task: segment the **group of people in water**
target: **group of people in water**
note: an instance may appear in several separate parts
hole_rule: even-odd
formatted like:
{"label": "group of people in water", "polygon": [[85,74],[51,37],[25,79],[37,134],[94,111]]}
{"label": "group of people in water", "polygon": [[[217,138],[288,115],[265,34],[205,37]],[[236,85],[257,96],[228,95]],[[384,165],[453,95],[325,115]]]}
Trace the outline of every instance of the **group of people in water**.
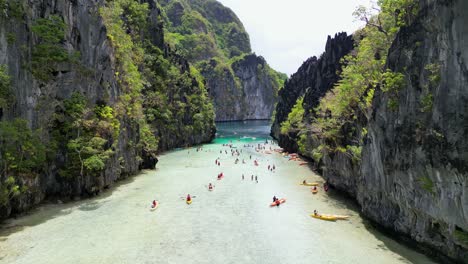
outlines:
{"label": "group of people in water", "polygon": [[[257,184],[258,182],[258,177],[256,174],[255,177],[252,173],[251,177],[251,181],[254,181],[254,178]],[[245,178],[244,174],[242,174],[242,180],[246,179]]]}
{"label": "group of people in water", "polygon": [[[238,164],[240,161],[240,157],[243,152],[242,148],[241,150],[237,149],[234,145],[233,146],[232,141],[228,144],[223,144],[222,147],[229,147],[231,156],[236,156],[235,164]],[[244,148],[255,148],[256,151],[262,150],[266,150],[266,144],[273,144],[273,141],[269,142],[267,139],[264,144],[257,144],[256,146],[252,144],[244,144]],[[267,169],[272,172],[276,170],[276,165],[267,165]],[[253,174],[251,176],[251,181],[258,183],[258,176]],[[219,156],[215,161],[215,166],[221,166],[221,159]],[[193,197],[188,193],[185,199],[187,202],[191,202]],[[210,182],[208,185],[208,190],[211,191],[214,189],[214,185]],[[224,149],[220,149],[220,154],[229,154],[228,150]],[[224,177],[224,173],[222,172],[217,175],[217,179],[220,180]],[[152,204],[152,208],[156,207],[158,202],[155,199]],[[195,151],[199,152],[203,151],[203,147],[197,147]],[[259,161],[255,158],[254,163],[255,166],[259,166]],[[279,207],[280,201],[275,196],[274,198],[274,202],[278,202]],[[245,159],[242,159],[242,163],[245,164],[247,163]],[[246,179],[245,178],[244,174],[242,174],[242,180]],[[252,160],[252,155],[249,155],[249,159]]]}

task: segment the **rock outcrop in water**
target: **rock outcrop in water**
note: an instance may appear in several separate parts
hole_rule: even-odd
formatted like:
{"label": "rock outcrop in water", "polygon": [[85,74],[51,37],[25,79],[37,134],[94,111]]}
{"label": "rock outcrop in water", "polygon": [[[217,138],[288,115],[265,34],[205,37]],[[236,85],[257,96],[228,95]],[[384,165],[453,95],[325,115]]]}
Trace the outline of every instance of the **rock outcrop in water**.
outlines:
{"label": "rock outcrop in water", "polygon": [[242,24],[234,12],[217,1],[213,0],[179,0],[175,1],[161,1],[169,33],[167,38],[172,47],[194,64],[205,78],[208,90],[214,102],[217,121],[229,121],[253,119],[271,119],[277,97],[277,92],[282,86],[287,76],[271,69],[264,58],[251,53],[251,48],[249,37]]}
{"label": "rock outcrop in water", "polygon": [[[444,255],[456,261],[468,264],[468,181],[467,152],[468,88],[467,18],[468,2],[461,0],[440,1],[436,0],[413,1],[419,5],[418,14],[399,30],[389,50],[383,82],[376,86],[375,93],[369,94],[369,87],[360,94],[358,103],[350,105],[349,115],[334,120],[331,112],[305,111],[300,128],[294,135],[279,135],[279,126],[288,114],[298,97],[304,96],[304,101],[315,102],[321,97],[304,92],[304,85],[286,83],[287,91],[281,91],[278,107],[286,106],[282,112],[277,108],[278,120],[273,127],[272,134],[280,139],[280,144],[291,151],[297,150],[314,161],[318,169],[330,184],[356,198],[364,215],[381,226],[415,240],[432,254],[447,260]],[[342,122],[335,131],[333,123],[325,123],[326,120]],[[322,98],[321,102],[331,102],[332,93]],[[364,103],[368,97],[373,98],[367,110]],[[374,59],[379,60],[383,57],[377,52]],[[311,109],[304,103],[303,108]],[[319,90],[314,94],[323,94]],[[304,72],[302,67],[298,74]]]}
{"label": "rock outcrop in water", "polygon": [[[215,133],[213,105],[202,82],[185,59],[171,51],[165,44],[159,9],[155,0],[137,1],[90,1],[84,0],[72,1],[58,0],[29,1],[5,0],[0,2],[0,117],[1,121],[0,142],[0,163],[2,168],[0,176],[0,219],[24,211],[48,197],[57,196],[64,199],[86,195],[93,195],[110,186],[117,180],[124,178],[144,168],[154,168],[157,161],[155,155],[159,144],[159,151],[212,141]],[[18,160],[19,153],[24,155]]]}

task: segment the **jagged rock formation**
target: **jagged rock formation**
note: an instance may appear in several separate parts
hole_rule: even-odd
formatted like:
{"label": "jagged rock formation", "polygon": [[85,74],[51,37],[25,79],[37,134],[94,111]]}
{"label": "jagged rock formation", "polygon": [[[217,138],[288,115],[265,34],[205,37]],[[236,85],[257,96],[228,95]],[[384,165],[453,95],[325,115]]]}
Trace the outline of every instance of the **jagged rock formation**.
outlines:
{"label": "jagged rock formation", "polygon": [[185,0],[171,1],[161,1],[169,31],[168,40],[177,51],[189,59],[205,77],[207,87],[214,102],[217,121],[227,121],[253,119],[270,119],[272,115],[277,96],[277,92],[287,77],[271,69],[263,58],[251,53],[251,48],[249,37],[242,24],[234,12],[217,1],[213,0],[195,0],[189,1]]}
{"label": "jagged rock formation", "polygon": [[[135,173],[144,168],[154,168],[157,160],[143,137],[158,138],[160,150],[212,141],[215,134],[214,117],[210,100],[204,97],[205,88],[194,76],[187,61],[169,50],[164,42],[163,29],[159,17],[160,11],[155,0],[139,1],[146,4],[137,7],[148,11],[146,19],[147,31],[138,32],[129,25],[112,24],[115,28],[110,28],[108,23],[116,23],[111,19],[122,19],[118,16],[112,17],[114,10],[110,7],[107,21],[103,17],[102,8],[111,2],[82,0],[74,1],[55,0],[33,1],[7,1],[0,1],[0,66],[4,65],[8,76],[11,95],[5,104],[0,104],[0,119],[5,122],[18,118],[26,120],[29,128],[40,129],[41,142],[48,148],[46,163],[29,175],[22,172],[15,175],[0,174],[0,190],[8,195],[0,195],[0,219],[24,211],[48,197],[57,196],[64,199],[86,195],[93,195],[110,186],[116,181]],[[97,131],[107,144],[98,146],[106,149],[108,158],[89,160],[91,168],[99,168],[68,176],[63,172],[71,158],[70,145],[57,139],[63,139],[70,135],[64,134],[65,101],[70,99],[74,94],[81,94],[90,110],[88,116],[98,116],[99,120],[85,120],[88,129],[104,119],[96,109],[106,106],[110,110],[105,118],[111,118],[117,128],[104,127],[118,134],[111,135],[102,131]],[[116,28],[133,37],[119,40],[120,44],[137,46],[138,36],[150,43],[154,58],[153,63],[138,61],[139,65],[132,67],[127,60],[125,66],[119,57],[122,53],[113,41],[111,34],[116,32]],[[50,62],[50,58],[40,58],[38,46],[48,42],[54,49],[56,61]],[[166,71],[179,78],[172,83],[167,83]],[[14,186],[21,188],[21,194],[11,198]],[[37,64],[31,67],[37,59],[49,60],[50,64]],[[146,98],[132,88],[139,85]],[[160,98],[151,94],[164,95],[165,101],[160,103]],[[147,118],[150,129],[142,131]],[[165,91],[156,91],[154,87],[168,87]],[[64,34],[60,33],[60,23],[64,23]],[[6,158],[0,154],[2,168]],[[39,72],[42,66],[51,72]],[[14,176],[13,183],[7,181],[9,176]],[[166,118],[178,118],[174,123]],[[159,115],[162,110],[166,111],[163,117]],[[168,107],[174,108],[173,113],[168,111]],[[38,25],[44,28],[32,29]],[[166,86],[158,85],[164,81]],[[49,30],[48,26],[57,31]],[[142,103],[145,108],[141,110]]]}
{"label": "jagged rock formation", "polygon": [[338,81],[341,68],[340,60],[353,49],[354,42],[352,37],[343,32],[343,33],[336,34],[334,38],[328,37],[324,52],[318,60],[315,56],[305,61],[295,74],[285,82],[284,88],[279,91],[278,101],[271,133],[273,137],[279,141],[280,145],[292,152],[296,152],[298,147],[295,141],[297,134],[291,135],[282,135],[280,132],[281,123],[287,120],[288,115],[299,97],[304,96],[304,110],[308,113],[318,105],[319,101],[334,85]]}

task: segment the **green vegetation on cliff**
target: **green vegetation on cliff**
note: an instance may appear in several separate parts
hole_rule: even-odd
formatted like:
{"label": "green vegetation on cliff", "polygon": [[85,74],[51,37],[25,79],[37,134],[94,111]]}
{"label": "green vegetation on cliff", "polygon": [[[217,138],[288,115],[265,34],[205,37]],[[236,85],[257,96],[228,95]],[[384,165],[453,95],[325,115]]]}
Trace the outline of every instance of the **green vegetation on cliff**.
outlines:
{"label": "green vegetation on cliff", "polygon": [[44,166],[45,157],[46,152],[45,147],[40,138],[40,131],[33,131],[29,128],[26,120],[20,119],[16,119],[12,121],[0,121],[0,206],[4,205],[12,198],[24,192],[28,189],[22,182],[27,179],[33,179],[38,176]]}
{"label": "green vegetation on cliff", "polygon": [[166,35],[168,40],[171,45],[192,62],[196,62],[216,57],[224,60],[251,52],[249,37],[242,24],[233,12],[215,0],[201,1],[195,1],[177,0],[175,1],[161,1],[165,16],[164,17],[167,26],[165,30],[169,31]]}
{"label": "green vegetation on cliff", "polygon": [[[190,140],[184,140],[192,135],[203,135],[210,134],[214,127],[214,111],[202,81],[198,77],[190,74],[198,73],[177,62],[177,58],[165,55],[161,49],[146,39],[149,34],[146,23],[149,12],[147,3],[141,4],[133,0],[116,0],[100,10],[108,29],[108,36],[116,50],[116,56],[119,67],[116,76],[119,80],[120,84],[126,87],[125,93],[120,100],[120,105],[127,113],[131,117],[140,124],[140,138],[147,141],[142,143],[146,152],[150,151],[154,153],[155,149],[154,144],[163,142],[159,138],[164,136],[178,139],[184,144],[189,144]],[[148,137],[150,129],[158,137],[154,139]],[[117,111],[121,111],[118,106]]]}
{"label": "green vegetation on cliff", "polygon": [[329,151],[346,153],[357,162],[360,158],[364,133],[360,131],[350,131],[346,127],[361,118],[369,118],[375,89],[379,87],[385,93],[389,93],[390,99],[388,107],[393,110],[398,109],[397,101],[400,89],[405,85],[404,74],[392,72],[386,68],[386,64],[388,51],[397,33],[401,27],[411,22],[418,10],[416,2],[412,0],[379,0],[378,4],[380,11],[377,15],[372,15],[368,9],[361,7],[353,14],[368,24],[364,28],[355,33],[354,37],[357,44],[353,53],[345,57],[343,61],[344,66],[338,84],[322,98],[318,107],[312,111],[313,116],[311,122],[314,132],[303,131],[316,139],[321,139],[328,147],[313,148],[307,144],[307,137],[302,136],[298,142],[305,154],[319,158],[318,152]]}
{"label": "green vegetation on cliff", "polygon": [[298,132],[303,129],[304,129],[304,125],[302,121],[305,112],[303,106],[303,102],[304,98],[300,97],[297,101],[296,103],[289,114],[287,120],[281,124],[281,133],[283,134],[287,134],[293,132]]}
{"label": "green vegetation on cliff", "polygon": [[89,106],[84,96],[78,93],[74,93],[70,99],[65,100],[64,105],[64,111],[55,114],[53,124],[53,140],[51,144],[53,147],[53,151],[57,151],[59,147],[66,147],[67,162],[59,169],[59,174],[63,177],[69,178],[75,176],[82,176],[86,173],[98,175],[101,171],[105,169],[105,164],[108,159],[113,156],[114,152],[111,148],[117,145],[120,129],[120,122],[116,117],[112,107],[105,105],[97,105],[93,108]]}
{"label": "green vegetation on cliff", "polygon": [[11,78],[8,73],[6,65],[0,65],[0,109],[4,109],[8,107],[11,103],[13,95],[12,94],[10,84],[11,86]]}
{"label": "green vegetation on cliff", "polygon": [[[272,108],[278,91],[288,77],[272,69],[262,58],[258,60],[247,60],[251,54],[251,47],[248,35],[239,19],[231,10],[215,0],[181,0],[169,1],[165,0],[160,2],[162,11],[162,16],[166,26],[166,32],[165,37],[172,49],[189,60],[204,77],[218,110],[218,114],[223,120],[229,116],[233,118],[238,118],[248,112],[254,112],[249,108],[249,102],[244,101],[245,94],[243,90],[245,87],[242,78],[251,78],[251,76],[246,77],[238,76],[244,74],[253,74],[260,84],[257,89],[261,89],[262,85],[269,88],[264,93],[273,93],[273,100],[265,100]],[[251,64],[245,63],[236,72],[236,63],[250,61]],[[246,73],[248,67],[259,67],[252,71]],[[237,113],[240,109],[241,113]]]}
{"label": "green vegetation on cliff", "polygon": [[80,55],[77,53],[70,55],[63,45],[65,34],[66,25],[61,17],[54,15],[47,18],[39,18],[32,27],[32,31],[37,37],[39,41],[37,45],[35,45],[32,52],[31,69],[32,73],[36,79],[46,82],[50,80],[59,63],[64,63],[71,62]]}
{"label": "green vegetation on cliff", "polygon": [[[111,181],[118,179],[120,175],[111,175],[109,181],[109,173],[125,175],[136,172],[140,168],[154,167],[157,161],[156,156],[158,151],[208,142],[213,138],[215,131],[213,106],[200,73],[181,56],[171,51],[162,42],[162,33],[151,29],[158,28],[162,18],[153,19],[150,5],[136,0],[115,0],[89,5],[100,9],[94,15],[103,21],[107,38],[103,45],[105,49],[102,60],[97,66],[106,65],[103,70],[93,65],[87,70],[89,74],[76,79],[74,72],[80,74],[88,58],[82,58],[73,49],[88,47],[69,39],[72,26],[64,13],[58,11],[52,15],[31,19],[30,30],[24,39],[30,40],[19,51],[24,53],[29,45],[31,56],[24,69],[37,81],[44,92],[45,97],[38,97],[41,101],[49,103],[51,107],[37,106],[47,121],[35,117],[31,120],[0,121],[0,210],[12,207],[11,199],[22,199],[21,193],[33,185],[36,193],[47,195],[38,176],[44,173],[58,184],[52,191],[65,195],[78,195],[99,190]],[[12,80],[5,65],[0,65],[0,118],[4,118],[3,112],[8,107],[15,104],[13,93],[17,87],[12,87]],[[14,1],[0,0],[1,19],[13,15]],[[88,26],[103,30],[99,22]],[[74,84],[78,81],[89,85],[85,88]],[[50,91],[54,98],[45,98]],[[87,79],[95,77],[102,83]],[[19,109],[24,116],[27,110]],[[16,42],[25,42],[20,38]]]}

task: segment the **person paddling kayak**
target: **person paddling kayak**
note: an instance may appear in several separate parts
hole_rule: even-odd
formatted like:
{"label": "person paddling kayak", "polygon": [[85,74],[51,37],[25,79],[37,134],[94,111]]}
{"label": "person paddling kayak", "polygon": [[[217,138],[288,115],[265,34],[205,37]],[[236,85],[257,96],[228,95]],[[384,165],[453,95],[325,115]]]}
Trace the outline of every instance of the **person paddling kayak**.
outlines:
{"label": "person paddling kayak", "polygon": [[208,189],[211,190],[213,189],[213,187],[212,183],[209,183]]}
{"label": "person paddling kayak", "polygon": [[154,200],[153,199],[152,206],[151,208],[155,208],[157,206],[157,202],[158,201]]}
{"label": "person paddling kayak", "polygon": [[191,201],[191,197],[189,193],[186,198],[186,201]]}

